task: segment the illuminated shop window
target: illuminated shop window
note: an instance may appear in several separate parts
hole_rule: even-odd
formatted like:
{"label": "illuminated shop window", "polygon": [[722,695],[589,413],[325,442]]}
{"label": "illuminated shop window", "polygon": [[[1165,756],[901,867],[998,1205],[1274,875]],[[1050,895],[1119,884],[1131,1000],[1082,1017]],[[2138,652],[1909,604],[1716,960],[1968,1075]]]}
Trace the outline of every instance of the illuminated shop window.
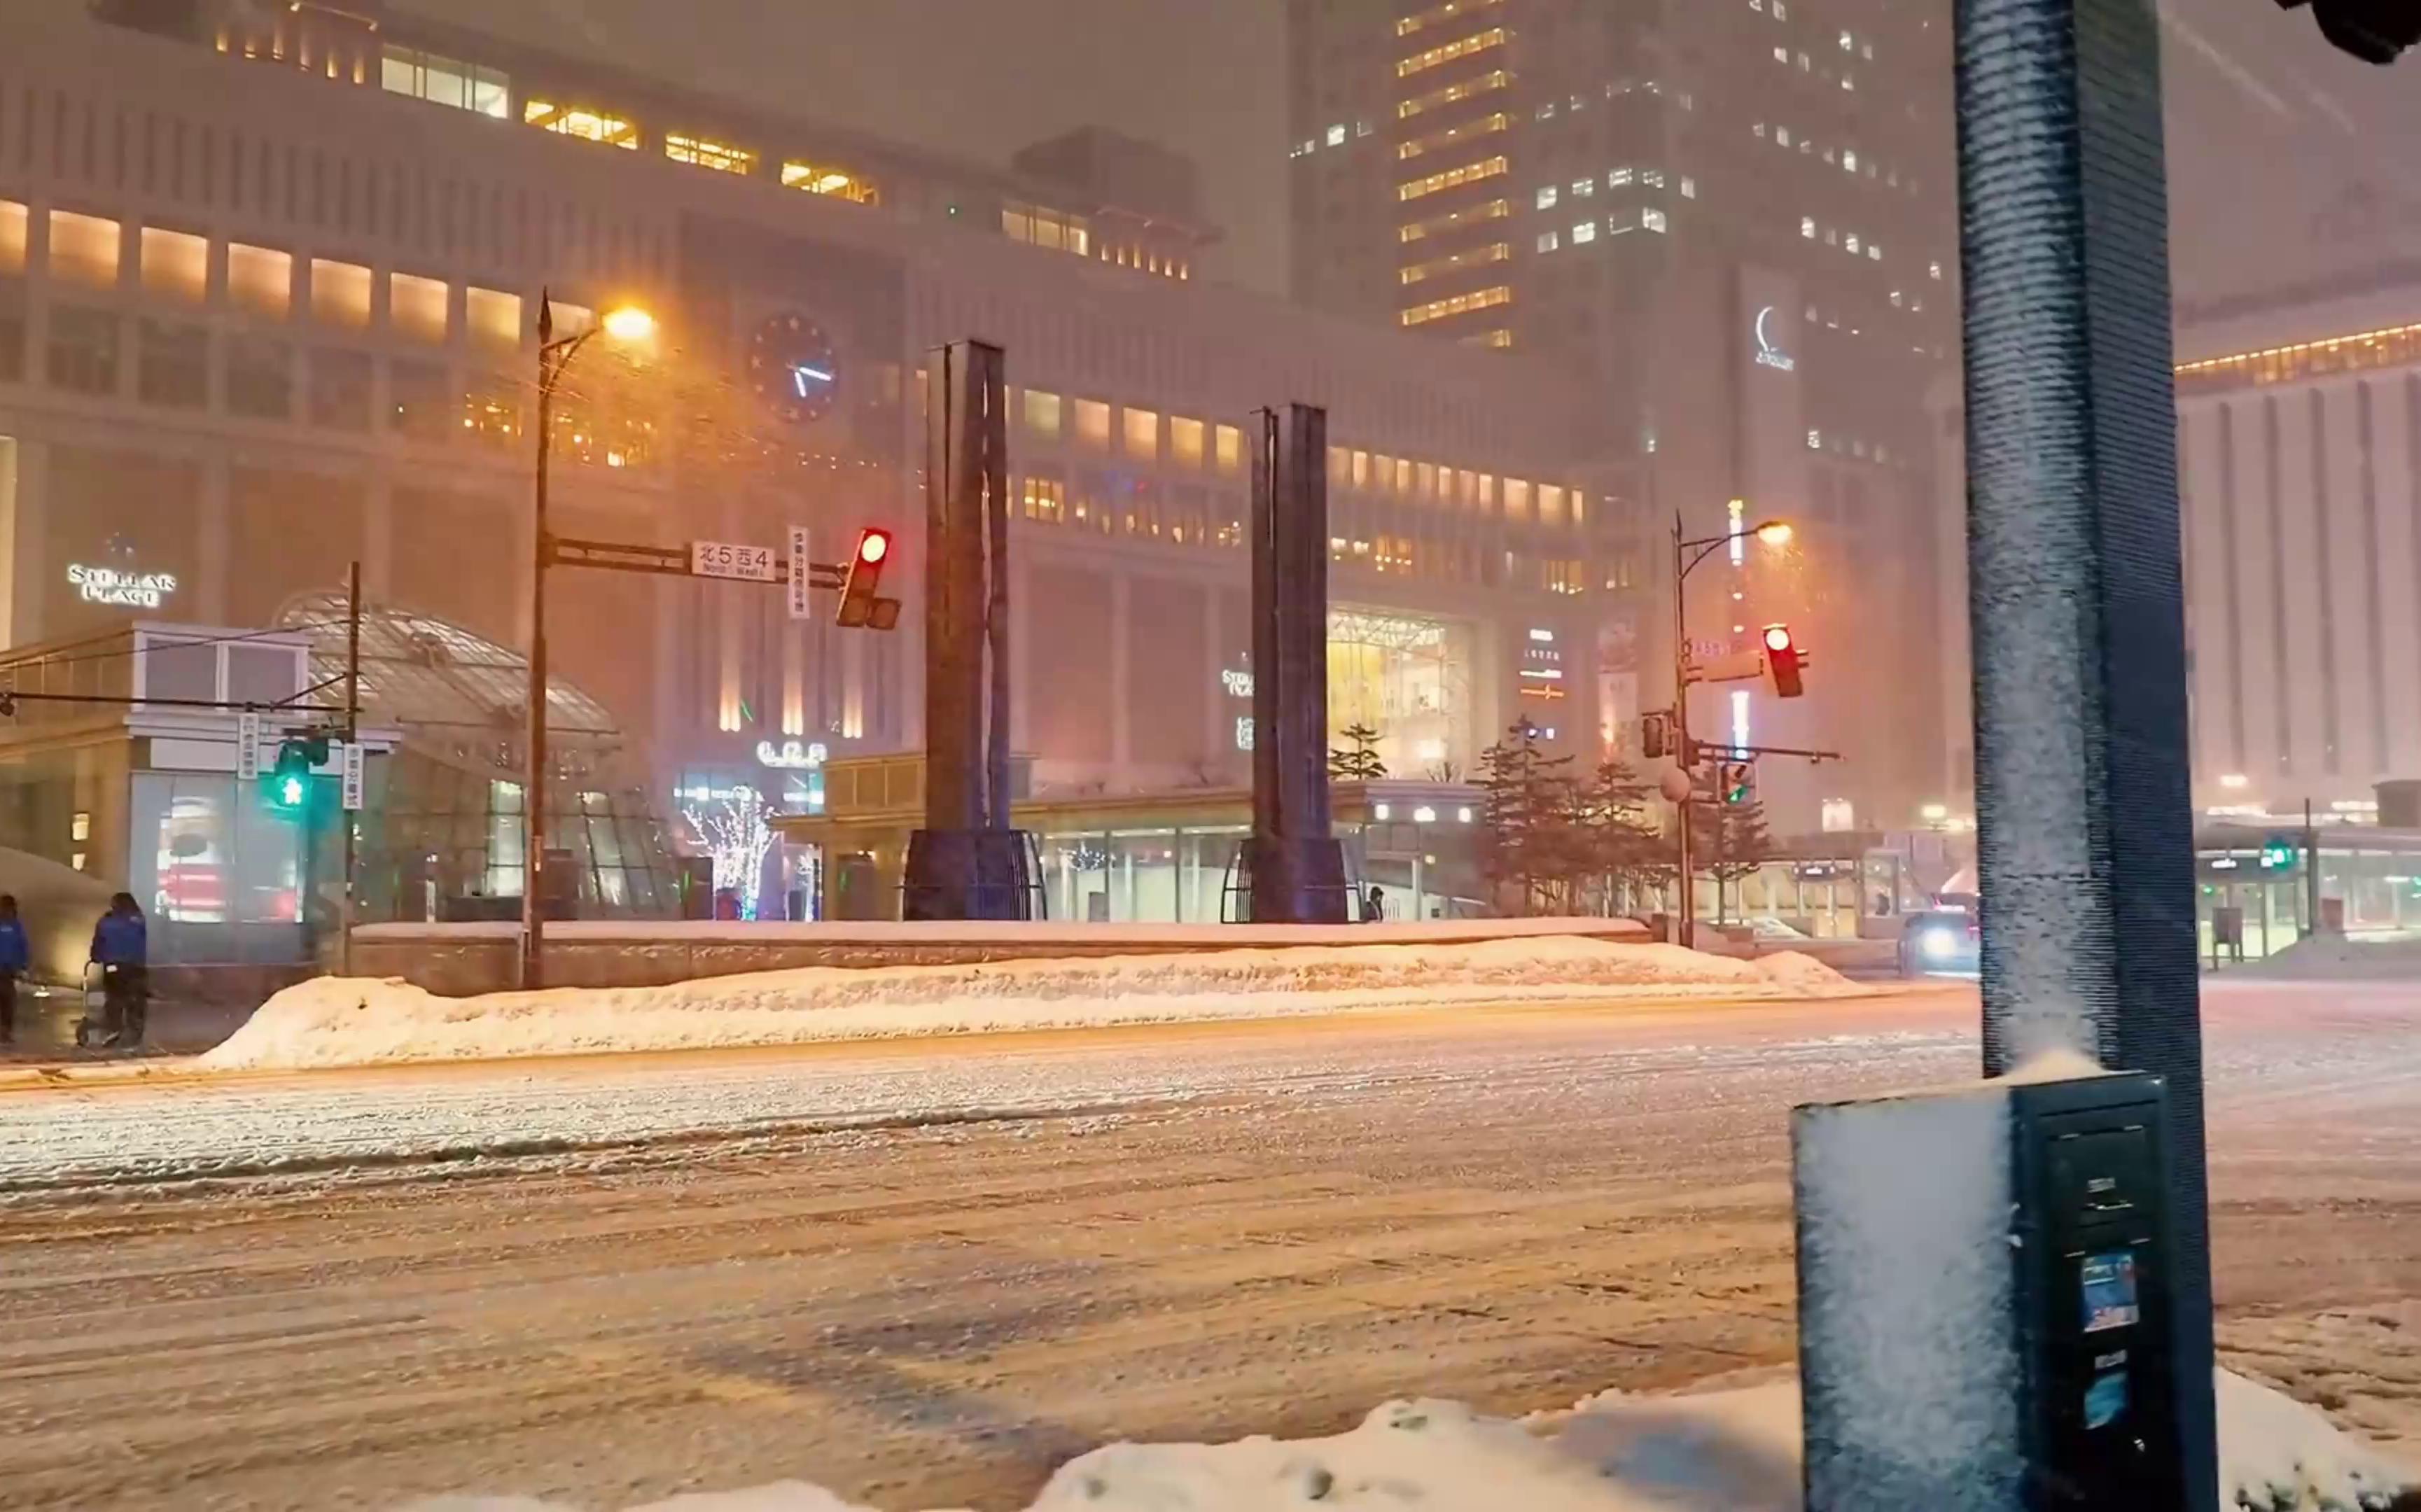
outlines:
{"label": "illuminated shop window", "polygon": [[784,186],[820,195],[830,196],[863,205],[879,204],[879,189],[873,181],[843,169],[792,159],[783,164],[780,179]]}
{"label": "illuminated shop window", "polygon": [[285,319],[291,310],[293,257],[289,252],[232,242],[227,250],[227,294],[236,306],[253,313],[275,319]]}
{"label": "illuminated shop window", "polygon": [[664,154],[668,159],[734,175],[745,176],[753,173],[758,160],[757,152],[698,137],[674,133],[664,137]]}
{"label": "illuminated shop window", "polygon": [[503,72],[412,48],[388,45],[383,50],[381,82],[386,91],[500,119],[508,118],[509,80]]}
{"label": "illuminated shop window", "polygon": [[201,236],[148,226],[140,232],[140,280],[146,295],[199,304],[208,295],[209,242]]}
{"label": "illuminated shop window", "polygon": [[639,145],[636,126],[619,117],[533,99],[524,104],[523,122],[558,134],[635,150]]}
{"label": "illuminated shop window", "polygon": [[116,220],[55,210],[50,213],[50,265],[53,275],[64,281],[102,288],[115,288],[118,282],[120,259],[120,224]]}

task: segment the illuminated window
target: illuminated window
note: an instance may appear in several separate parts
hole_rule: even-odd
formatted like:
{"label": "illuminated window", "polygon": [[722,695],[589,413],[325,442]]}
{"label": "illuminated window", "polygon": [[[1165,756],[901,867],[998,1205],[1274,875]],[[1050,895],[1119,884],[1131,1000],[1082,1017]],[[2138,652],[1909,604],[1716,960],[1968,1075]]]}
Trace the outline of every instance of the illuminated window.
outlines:
{"label": "illuminated window", "polygon": [[1173,460],[1187,467],[1199,468],[1204,462],[1205,424],[1198,419],[1172,416],[1170,420],[1170,447]]}
{"label": "illuminated window", "polygon": [[669,159],[725,173],[744,176],[754,173],[758,155],[755,151],[689,135],[674,133],[664,136],[664,154]]}
{"label": "illuminated window", "polygon": [[207,296],[209,265],[209,243],[204,237],[148,226],[140,231],[140,279],[146,294],[200,304]]}
{"label": "illuminated window", "polygon": [[829,165],[793,160],[783,164],[781,178],[783,186],[863,205],[876,205],[880,199],[879,188],[872,180]]}
{"label": "illuminated window", "polygon": [[389,44],[383,49],[381,81],[386,91],[500,119],[508,118],[509,81],[502,72],[419,50]]}
{"label": "illuminated window", "polygon": [[390,276],[390,323],[396,331],[426,343],[442,343],[447,335],[449,288],[445,281],[395,272]]}
{"label": "illuminated window", "polygon": [[1058,394],[1029,389],[1023,395],[1024,422],[1027,429],[1038,437],[1056,441],[1060,435],[1062,421],[1062,400]]}
{"label": "illuminated window", "polygon": [[1504,482],[1504,502],[1506,519],[1520,522],[1528,520],[1531,486],[1525,479],[1507,478]]}
{"label": "illuminated window", "polygon": [[1585,222],[1575,225],[1571,229],[1570,240],[1576,245],[1593,242],[1598,237],[1598,227],[1594,222]]}
{"label": "illuminated window", "polygon": [[1500,198],[1482,205],[1399,226],[1399,242],[1411,242],[1456,229],[1467,224],[1509,217],[1512,212],[1509,200]]}
{"label": "illuminated window", "polygon": [[1457,271],[1508,260],[1511,255],[1510,243],[1499,242],[1484,247],[1405,268],[1399,270],[1399,283],[1409,285]]}
{"label": "illuminated window", "polygon": [[523,329],[521,297],[516,294],[473,287],[465,291],[466,326],[472,338],[482,344],[498,348],[511,348],[520,345]]}
{"label": "illuminated window", "polygon": [[1333,147],[1343,146],[1347,139],[1347,128],[1342,124],[1333,124],[1326,130],[1326,144]]}
{"label": "illuminated window", "polygon": [[0,200],[0,273],[22,273],[26,264],[29,228],[29,210],[23,203]]}
{"label": "illuminated window", "polygon": [[1501,5],[1504,0],[1445,0],[1445,2],[1414,15],[1398,19],[1396,23],[1397,36],[1401,37],[1411,35],[1427,27],[1482,9]]}
{"label": "illuminated window", "polygon": [[1559,201],[1560,192],[1560,185],[1546,185],[1538,190],[1535,198],[1536,209],[1544,210],[1554,208]]}
{"label": "illuminated window", "polygon": [[[560,300],[549,300],[544,307],[551,313],[554,337],[558,338],[578,335],[594,327],[597,322],[596,313],[592,308]],[[922,392],[921,373],[918,392]]]}
{"label": "illuminated window", "polygon": [[1215,431],[1217,468],[1223,473],[1232,475],[1241,471],[1242,460],[1242,434],[1239,428],[1226,425],[1218,425]]}
{"label": "illuminated window", "polygon": [[1123,413],[1123,431],[1126,453],[1131,457],[1145,460],[1156,460],[1159,449],[1159,414],[1155,412],[1127,407]]}
{"label": "illuminated window", "polygon": [[1460,40],[1431,48],[1413,56],[1399,60],[1397,66],[1398,77],[1406,77],[1492,48],[1504,45],[1507,34],[1503,27],[1494,27]]}
{"label": "illuminated window", "polygon": [[119,222],[55,209],[50,215],[50,264],[54,277],[95,288],[115,288],[118,282],[121,249]]}
{"label": "illuminated window", "polygon": [[311,311],[314,319],[327,324],[356,328],[366,327],[369,323],[371,302],[371,271],[364,266],[316,258],[311,261]]}
{"label": "illuminated window", "polygon": [[1683,176],[1679,180],[1679,191],[1683,198],[1695,199],[1697,195],[1697,187],[1695,179],[1689,176]]}
{"label": "illuminated window", "polygon": [[1570,187],[1573,197],[1588,197],[1593,195],[1595,188],[1595,180],[1591,179],[1575,179]]}
{"label": "illuminated window", "polygon": [[285,319],[291,311],[293,257],[288,252],[233,242],[227,249],[227,289],[230,300],[239,307],[273,319]]}
{"label": "illuminated window", "polygon": [[1507,70],[1496,70],[1487,74],[1398,103],[1398,119],[1409,118],[1444,105],[1460,101],[1478,94],[1509,86],[1512,77]]}
{"label": "illuminated window", "polygon": [[1499,155],[1483,161],[1398,185],[1399,201],[1407,201],[1504,174],[1508,170],[1508,161],[1505,156]]}
{"label": "illuminated window", "polygon": [[1090,446],[1106,449],[1110,437],[1110,406],[1105,402],[1080,398],[1075,401],[1075,428],[1077,439]]}
{"label": "illuminated window", "polygon": [[1561,487],[1551,485],[1541,485],[1539,491],[1539,518],[1543,524],[1559,525],[1565,522],[1566,491]]}
{"label": "illuminated window", "polygon": [[1536,251],[1542,254],[1556,251],[1560,245],[1560,232],[1551,230],[1539,234],[1536,242]]}
{"label": "illuminated window", "polygon": [[1465,124],[1445,129],[1398,144],[1398,161],[1412,159],[1444,148],[1459,145],[1472,137],[1504,132],[1510,128],[1511,116],[1498,112]]}
{"label": "illuminated window", "polygon": [[1493,349],[1510,349],[1516,344],[1513,331],[1506,328],[1498,328],[1479,335],[1465,338],[1463,343]]}
{"label": "illuminated window", "polygon": [[639,145],[637,129],[630,121],[615,117],[532,99],[524,104],[524,123],[559,134],[635,150]]}
{"label": "illuminated window", "polygon": [[1663,233],[1667,230],[1668,225],[1666,213],[1663,210],[1649,209],[1643,211],[1641,223],[1645,228],[1652,232]]}
{"label": "illuminated window", "polygon": [[1029,205],[1008,205],[1002,211],[1003,231],[1013,241],[1089,257],[1094,249],[1087,220]]}
{"label": "illuminated window", "polygon": [[1634,173],[1631,167],[1621,167],[1610,171],[1607,177],[1608,188],[1617,188],[1631,184],[1633,180]]}
{"label": "illuminated window", "polygon": [[1026,518],[1044,522],[1057,523],[1065,520],[1065,484],[1055,478],[1029,476],[1024,481],[1023,491],[1023,510]]}

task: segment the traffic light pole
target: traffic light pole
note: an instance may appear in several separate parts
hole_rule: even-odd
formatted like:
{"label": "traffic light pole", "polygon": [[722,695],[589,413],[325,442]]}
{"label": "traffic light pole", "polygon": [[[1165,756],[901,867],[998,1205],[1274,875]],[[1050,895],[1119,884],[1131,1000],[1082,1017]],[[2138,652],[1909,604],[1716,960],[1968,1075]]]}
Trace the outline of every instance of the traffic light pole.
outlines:
{"label": "traffic light pole", "polygon": [[1688,694],[1692,679],[1690,646],[1687,632],[1684,585],[1691,564],[1684,561],[1686,546],[1681,517],[1677,509],[1673,525],[1673,603],[1675,647],[1675,691],[1674,701],[1675,742],[1686,786],[1676,802],[1678,840],[1677,875],[1678,907],[1675,943],[1685,948],[1695,948],[1695,907],[1692,801],[1695,797],[1695,749],[1689,732]]}
{"label": "traffic light pole", "polygon": [[[347,596],[348,613],[347,658],[343,699],[345,716],[344,736],[349,762],[357,759],[349,753],[359,739],[362,568],[357,559],[349,565]],[[351,977],[352,969],[352,941],[356,913],[357,812],[339,806],[340,819],[343,828],[341,912],[339,921],[339,975]]]}

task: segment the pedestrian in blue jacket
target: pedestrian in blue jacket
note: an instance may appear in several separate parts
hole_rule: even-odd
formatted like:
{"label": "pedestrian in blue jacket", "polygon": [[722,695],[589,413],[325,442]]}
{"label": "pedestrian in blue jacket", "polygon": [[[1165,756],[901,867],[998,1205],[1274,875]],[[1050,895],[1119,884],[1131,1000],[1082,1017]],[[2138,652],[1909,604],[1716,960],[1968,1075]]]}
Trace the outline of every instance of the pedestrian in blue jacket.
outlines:
{"label": "pedestrian in blue jacket", "polygon": [[131,894],[115,894],[108,910],[96,924],[89,959],[102,969],[107,1042],[139,1046],[144,1034],[148,1013],[148,943],[145,918]]}
{"label": "pedestrian in blue jacket", "polygon": [[30,968],[30,946],[14,895],[0,895],[0,1047],[14,1043],[17,982]]}

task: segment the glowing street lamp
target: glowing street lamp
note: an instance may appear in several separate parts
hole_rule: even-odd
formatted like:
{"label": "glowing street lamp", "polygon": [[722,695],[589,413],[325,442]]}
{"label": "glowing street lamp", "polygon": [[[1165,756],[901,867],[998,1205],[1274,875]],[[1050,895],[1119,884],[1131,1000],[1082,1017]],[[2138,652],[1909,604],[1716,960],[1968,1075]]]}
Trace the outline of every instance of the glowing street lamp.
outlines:
{"label": "glowing street lamp", "polygon": [[638,345],[653,338],[658,323],[646,309],[627,304],[611,309],[600,322],[560,338],[554,336],[552,303],[543,290],[538,318],[539,359],[531,573],[531,635],[527,668],[525,756],[523,799],[523,865],[520,985],[526,990],[541,986],[542,910],[547,756],[547,662],[545,582],[554,546],[548,528],[548,494],[553,398],[561,377],[572,359],[601,332],[619,346]]}

